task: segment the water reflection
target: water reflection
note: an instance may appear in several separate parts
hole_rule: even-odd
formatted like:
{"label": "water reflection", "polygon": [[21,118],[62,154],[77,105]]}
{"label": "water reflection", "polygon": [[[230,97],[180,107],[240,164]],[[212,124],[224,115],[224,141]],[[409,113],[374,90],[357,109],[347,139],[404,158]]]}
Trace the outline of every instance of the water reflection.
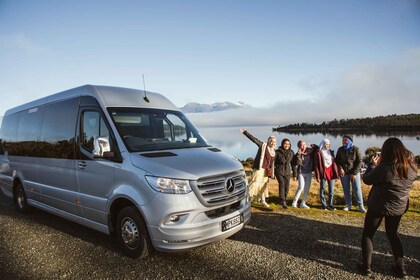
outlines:
{"label": "water reflection", "polygon": [[[202,134],[211,144],[228,153],[244,161],[247,157],[254,157],[257,151],[256,145],[250,141],[243,135],[239,132],[240,126],[231,126],[229,127],[199,127]],[[272,126],[253,126],[251,127],[243,127],[260,140],[265,141],[271,135],[277,136],[278,145],[283,138],[287,138],[291,141],[292,149],[296,152],[297,148],[296,145],[299,140],[303,139],[308,144],[315,144],[319,145],[322,139],[327,138],[331,140],[331,149],[336,151],[341,145],[341,134],[335,135],[324,133],[290,134],[292,133],[276,132],[272,132]],[[399,133],[393,134],[389,133],[381,135],[371,134],[361,134],[353,133],[354,144],[359,147],[363,156],[366,149],[373,146],[380,147],[386,139],[392,136],[397,137],[403,141],[404,145],[416,155],[420,155],[420,141],[416,139],[417,134],[405,134]]]}

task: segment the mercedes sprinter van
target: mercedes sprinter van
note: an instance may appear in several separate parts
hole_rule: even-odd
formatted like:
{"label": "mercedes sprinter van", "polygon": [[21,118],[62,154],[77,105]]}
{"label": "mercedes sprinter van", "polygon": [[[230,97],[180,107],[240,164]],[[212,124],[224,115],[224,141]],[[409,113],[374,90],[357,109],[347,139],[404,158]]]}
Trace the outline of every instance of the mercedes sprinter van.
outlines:
{"label": "mercedes sprinter van", "polygon": [[133,89],[104,86],[85,85],[36,100],[8,110],[3,117],[0,136],[0,188],[5,195],[13,199],[16,207],[21,213],[35,207],[115,237],[125,254],[134,258],[145,257],[154,249],[161,251],[182,251],[226,238],[240,231],[249,220],[251,216],[246,177],[241,163],[235,158],[210,145],[195,127],[177,107],[162,95]]}

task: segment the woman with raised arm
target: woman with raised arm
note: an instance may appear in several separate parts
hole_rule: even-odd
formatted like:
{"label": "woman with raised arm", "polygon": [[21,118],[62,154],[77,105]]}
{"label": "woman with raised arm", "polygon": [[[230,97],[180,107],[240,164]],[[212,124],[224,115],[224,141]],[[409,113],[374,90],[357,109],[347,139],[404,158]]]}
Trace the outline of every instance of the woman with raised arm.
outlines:
{"label": "woman with raised arm", "polygon": [[269,208],[269,206],[266,202],[266,197],[268,197],[268,193],[267,184],[270,178],[274,178],[274,162],[276,142],[276,136],[270,136],[266,142],[261,141],[254,137],[249,132],[242,128],[239,131],[258,146],[258,151],[255,157],[253,165],[253,173],[251,182],[249,186],[249,193],[252,201],[257,196],[261,198],[261,202],[262,206]]}
{"label": "woman with raised arm", "polygon": [[362,250],[363,264],[359,264],[359,268],[364,275],[371,275],[371,261],[373,249],[373,237],[384,218],[385,220],[385,231],[391,246],[396,265],[392,268],[399,277],[405,278],[407,274],[405,269],[403,255],[403,246],[397,232],[402,215],[408,210],[409,192],[417,175],[417,168],[413,155],[403,144],[398,138],[387,138],[382,147],[381,154],[374,157],[371,163],[363,178],[363,182],[369,185],[373,185],[369,195],[367,203],[368,209],[365,219],[362,237]]}

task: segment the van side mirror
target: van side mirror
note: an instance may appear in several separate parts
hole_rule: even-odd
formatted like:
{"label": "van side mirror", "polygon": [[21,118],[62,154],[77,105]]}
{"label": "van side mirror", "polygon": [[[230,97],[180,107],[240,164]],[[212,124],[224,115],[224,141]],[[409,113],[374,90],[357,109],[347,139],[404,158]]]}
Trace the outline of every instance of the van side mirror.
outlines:
{"label": "van side mirror", "polygon": [[96,136],[94,139],[94,145],[93,154],[94,158],[98,158],[109,157],[110,153],[114,154],[111,152],[110,145],[108,137],[100,136]]}

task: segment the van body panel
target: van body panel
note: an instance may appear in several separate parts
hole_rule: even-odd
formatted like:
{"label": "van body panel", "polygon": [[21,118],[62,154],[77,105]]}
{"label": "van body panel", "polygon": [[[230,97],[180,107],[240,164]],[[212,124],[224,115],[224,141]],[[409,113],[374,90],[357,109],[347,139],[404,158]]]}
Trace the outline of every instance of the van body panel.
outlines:
{"label": "van body panel", "polygon": [[201,148],[177,149],[165,151],[174,154],[174,156],[147,157],[142,155],[152,154],[155,152],[141,153],[131,153],[131,160],[134,166],[145,169],[150,173],[156,176],[160,176],[172,178],[179,178],[193,180],[203,177],[211,176],[215,174],[222,174],[232,170],[242,169],[243,167],[238,164],[238,160],[232,156],[222,152],[215,152],[211,151],[206,147]]}
{"label": "van body panel", "polygon": [[37,181],[40,185],[43,199],[41,201],[58,209],[64,210],[76,215],[78,214],[75,191],[77,182],[76,177],[75,160],[44,158],[39,158],[38,175]]}
{"label": "van body panel", "polygon": [[77,185],[76,198],[79,203],[79,208],[82,216],[88,219],[97,220],[100,216],[100,222],[106,225],[107,223],[106,210],[108,198],[112,192],[115,185],[115,170],[119,168],[117,163],[110,161],[99,159],[101,160],[86,160],[82,161],[78,160],[78,163],[82,162],[84,163],[83,167],[77,166]]}
{"label": "van body panel", "polygon": [[[151,231],[152,241],[155,248],[162,251],[175,251],[184,250],[203,245],[219,240],[223,239],[234,234],[239,231],[250,221],[251,215],[250,205],[246,200],[242,201],[240,206],[237,210],[225,215],[214,218],[209,218],[206,213],[219,207],[203,209],[202,205],[198,202],[193,193],[189,193],[186,197],[182,196],[171,196],[167,194],[160,194],[155,197],[148,206],[146,216],[156,217],[150,223],[149,230]],[[243,216],[243,223],[224,232],[222,232],[221,222],[242,214]],[[175,214],[182,215],[181,223],[172,223],[167,218]],[[155,211],[161,212],[163,218],[152,215]],[[162,210],[161,205],[173,205]]]}
{"label": "van body panel", "polygon": [[29,201],[31,206],[35,207],[50,213],[66,219],[71,221],[96,230],[105,234],[109,234],[109,229],[106,225],[84,218],[56,208],[46,204],[35,200],[27,200]]}

